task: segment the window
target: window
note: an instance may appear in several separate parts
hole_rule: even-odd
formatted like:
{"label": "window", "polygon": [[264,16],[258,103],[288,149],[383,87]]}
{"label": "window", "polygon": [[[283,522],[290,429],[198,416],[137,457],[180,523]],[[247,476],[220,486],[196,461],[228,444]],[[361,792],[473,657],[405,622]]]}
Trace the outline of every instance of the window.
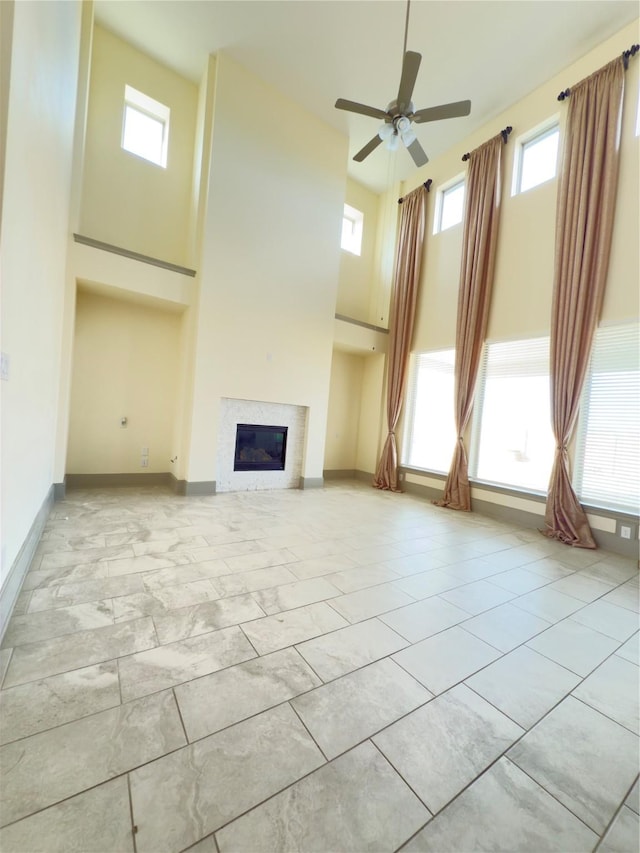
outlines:
{"label": "window", "polygon": [[364,216],[362,212],[345,203],[343,216],[342,227],[341,248],[351,253],[359,256],[361,253],[361,249],[363,230],[363,222]]}
{"label": "window", "polygon": [[166,168],[167,160],[169,121],[170,111],[168,107],[156,101],[148,96],[125,84],[125,99],[122,140],[122,148],[151,162]]}
{"label": "window", "polygon": [[519,145],[516,152],[512,195],[524,192],[555,177],[557,169],[557,165],[559,138],[559,126],[555,123],[523,140]]}
{"label": "window", "polygon": [[547,491],[555,445],[550,423],[549,363],[549,337],[511,342],[489,343],[485,347],[480,373],[480,381],[474,409],[474,442],[470,470],[476,479],[537,491]]}
{"label": "window", "polygon": [[638,512],[640,501],[640,328],[637,323],[617,326],[599,328],[596,333],[590,364],[583,393],[577,440],[574,486],[578,495],[584,502],[614,509]]}
{"label": "window", "polygon": [[403,445],[403,464],[440,472],[447,472],[450,466],[456,437],[454,418],[454,348],[435,352],[412,354],[407,399],[407,408]]}
{"label": "window", "polygon": [[463,178],[440,191],[437,198],[434,228],[434,234],[447,229],[461,222],[463,214],[465,191],[465,183]]}

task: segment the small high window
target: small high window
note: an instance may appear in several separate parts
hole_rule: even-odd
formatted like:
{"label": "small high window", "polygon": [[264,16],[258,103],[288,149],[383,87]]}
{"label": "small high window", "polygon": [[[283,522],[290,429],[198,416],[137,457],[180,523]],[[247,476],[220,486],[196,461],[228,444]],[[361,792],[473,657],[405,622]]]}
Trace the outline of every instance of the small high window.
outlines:
{"label": "small high window", "polygon": [[356,255],[361,255],[361,250],[363,230],[363,222],[364,216],[362,212],[345,203],[342,224],[341,247],[344,250]]}
{"label": "small high window", "polygon": [[558,123],[554,124],[536,132],[520,142],[516,154],[512,195],[524,192],[549,180],[556,177],[559,141],[559,130]]}
{"label": "small high window", "polygon": [[167,164],[168,138],[170,109],[166,106],[130,86],[125,85],[125,97],[122,140],[122,148],[127,151],[165,168]]}
{"label": "small high window", "polygon": [[434,234],[447,229],[461,222],[463,217],[465,190],[465,180],[461,179],[441,190],[438,195],[436,203],[436,210],[434,228]]}

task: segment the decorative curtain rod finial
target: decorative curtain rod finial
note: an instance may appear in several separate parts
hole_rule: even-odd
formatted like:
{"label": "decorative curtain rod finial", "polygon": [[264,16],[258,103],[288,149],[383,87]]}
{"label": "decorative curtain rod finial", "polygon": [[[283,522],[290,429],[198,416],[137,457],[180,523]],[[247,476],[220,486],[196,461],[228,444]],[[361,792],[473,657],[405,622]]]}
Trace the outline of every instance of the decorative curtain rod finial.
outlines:
{"label": "decorative curtain rod finial", "polygon": [[[426,189],[427,192],[430,192],[431,184],[432,186],[433,181],[432,179],[428,179],[428,180],[424,182],[422,186]],[[398,199],[398,204],[402,204],[404,200],[404,198],[402,197]]]}
{"label": "decorative curtain rod finial", "polygon": [[[511,133],[513,129],[512,126],[508,126],[503,129],[499,132],[502,136],[503,142],[506,144],[508,140],[508,137]],[[469,161],[470,156],[470,152],[466,152],[461,158],[463,162]]]}
{"label": "decorative curtain rod finial", "polygon": [[558,101],[564,101],[570,94],[570,89],[568,88],[562,91],[561,91],[557,98]]}
{"label": "decorative curtain rod finial", "polygon": [[625,71],[628,67],[629,58],[633,57],[640,49],[640,45],[634,43],[629,50],[623,51],[622,56],[623,56],[623,60]]}

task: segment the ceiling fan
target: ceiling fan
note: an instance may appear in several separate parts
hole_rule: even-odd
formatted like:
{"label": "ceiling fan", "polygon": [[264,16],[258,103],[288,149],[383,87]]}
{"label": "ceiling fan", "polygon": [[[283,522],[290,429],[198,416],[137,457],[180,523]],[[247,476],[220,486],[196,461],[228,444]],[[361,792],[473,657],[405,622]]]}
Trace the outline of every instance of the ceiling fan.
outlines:
{"label": "ceiling fan", "polygon": [[467,100],[445,104],[415,111],[411,99],[421,61],[421,54],[406,50],[410,0],[408,0],[405,27],[403,67],[397,97],[384,110],[340,98],[335,103],[336,108],[384,120],[377,134],[353,157],[355,161],[361,162],[385,140],[389,150],[397,150],[400,138],[408,150],[416,166],[421,167],[429,161],[411,126],[413,122],[417,124],[469,115],[471,108],[471,101]]}

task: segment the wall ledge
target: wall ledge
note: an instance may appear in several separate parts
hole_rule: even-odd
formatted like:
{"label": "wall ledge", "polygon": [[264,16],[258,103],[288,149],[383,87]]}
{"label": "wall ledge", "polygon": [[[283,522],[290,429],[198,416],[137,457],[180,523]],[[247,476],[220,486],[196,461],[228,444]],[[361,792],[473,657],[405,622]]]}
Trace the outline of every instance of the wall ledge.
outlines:
{"label": "wall ledge", "polygon": [[97,240],[87,236],[74,233],[73,236],[75,242],[135,260],[144,263],[163,268],[173,272],[192,277],[196,277],[196,270],[188,268],[168,262],[130,250]]}

